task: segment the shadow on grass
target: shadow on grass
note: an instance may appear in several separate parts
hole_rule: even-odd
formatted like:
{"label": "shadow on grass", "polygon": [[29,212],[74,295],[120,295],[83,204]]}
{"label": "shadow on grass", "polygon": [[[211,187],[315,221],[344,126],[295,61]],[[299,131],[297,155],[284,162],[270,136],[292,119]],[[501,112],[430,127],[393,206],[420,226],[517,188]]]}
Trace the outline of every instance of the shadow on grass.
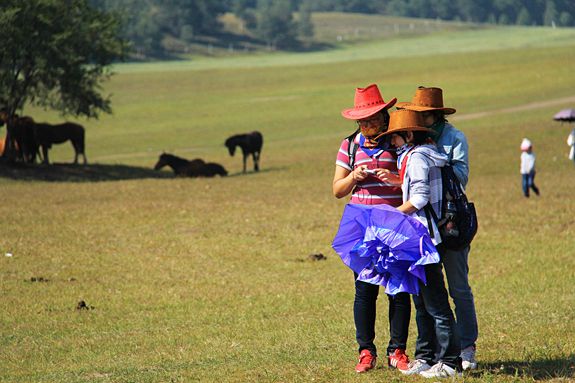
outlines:
{"label": "shadow on grass", "polygon": [[256,175],[260,173],[264,173],[282,171],[287,169],[289,168],[284,166],[282,167],[275,167],[260,169],[259,171],[249,170],[245,173],[241,172],[231,173],[226,177],[238,177],[243,176]]}
{"label": "shadow on grass", "polygon": [[[0,178],[10,179],[24,181],[67,182],[92,182],[125,180],[146,179],[171,179],[180,178],[175,176],[172,172],[166,171],[156,171],[150,168],[141,167],[117,164],[114,165],[102,164],[80,165],[55,163],[50,165],[24,164],[19,163],[13,164],[0,163]],[[245,176],[257,174],[259,172],[249,171],[244,174],[240,172],[229,175],[229,177]],[[286,169],[284,166],[279,168],[267,168],[260,170],[260,173],[279,171]]]}
{"label": "shadow on grass", "polygon": [[535,380],[566,379],[573,379],[575,376],[575,355],[571,355],[565,358],[548,359],[525,361],[516,361],[514,360],[480,364],[480,369],[471,373],[472,376],[479,377],[487,372],[496,375],[506,375],[529,378]]}
{"label": "shadow on grass", "polygon": [[98,164],[88,165],[58,164],[45,165],[23,164],[0,164],[0,178],[4,178],[23,181],[69,182],[86,182],[109,181],[156,178],[157,179],[174,178],[173,173],[162,171],[156,171],[150,168],[146,168],[119,164],[113,165]]}

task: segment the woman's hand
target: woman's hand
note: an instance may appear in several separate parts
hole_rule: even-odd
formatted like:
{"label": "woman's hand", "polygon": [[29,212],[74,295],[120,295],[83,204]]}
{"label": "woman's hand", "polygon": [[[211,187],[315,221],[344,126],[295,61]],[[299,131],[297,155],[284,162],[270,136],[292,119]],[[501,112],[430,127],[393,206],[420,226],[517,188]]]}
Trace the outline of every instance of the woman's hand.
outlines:
{"label": "woman's hand", "polygon": [[376,170],[376,174],[379,179],[389,184],[396,186],[401,186],[401,181],[399,176],[393,173],[388,169],[384,169],[380,168]]}
{"label": "woman's hand", "polygon": [[367,166],[364,165],[356,167],[352,173],[353,181],[358,182],[363,181],[366,177],[367,179],[368,173],[365,171],[367,170]]}

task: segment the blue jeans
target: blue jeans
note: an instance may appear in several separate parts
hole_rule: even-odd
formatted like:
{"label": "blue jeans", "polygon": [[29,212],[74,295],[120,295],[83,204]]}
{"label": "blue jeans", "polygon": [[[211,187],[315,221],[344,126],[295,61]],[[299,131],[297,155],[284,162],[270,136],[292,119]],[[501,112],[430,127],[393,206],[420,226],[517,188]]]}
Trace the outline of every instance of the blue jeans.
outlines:
{"label": "blue jeans", "polygon": [[[379,290],[379,286],[355,280],[354,319],[356,330],[356,339],[358,343],[360,352],[364,349],[368,349],[372,354],[377,355],[377,351],[374,341],[375,337],[376,305]],[[389,304],[388,315],[389,313],[389,324],[390,338],[387,349],[387,354],[389,355],[399,348],[405,350],[408,336],[411,311],[411,303],[409,293],[400,293],[393,296],[388,296]],[[353,273],[356,279],[357,274]]]}
{"label": "blue jeans", "polygon": [[421,359],[432,365],[440,361],[451,367],[461,371],[460,342],[456,328],[455,320],[449,304],[448,295],[444,283],[441,263],[425,265],[427,285],[420,282],[420,295],[413,295],[413,299],[416,309],[416,318],[418,333],[416,344],[415,359]]}
{"label": "blue jeans", "polygon": [[469,247],[458,251],[443,249],[440,244],[439,248],[449,288],[449,294],[453,300],[455,307],[456,323],[462,349],[474,345],[478,337],[478,327],[475,307],[473,294],[468,279],[468,271],[469,273],[468,261]]}
{"label": "blue jeans", "polygon": [[532,189],[538,196],[539,194],[539,189],[535,186],[534,181],[535,175],[535,171],[533,171],[527,174],[522,174],[522,186],[525,197],[529,197],[529,189]]}

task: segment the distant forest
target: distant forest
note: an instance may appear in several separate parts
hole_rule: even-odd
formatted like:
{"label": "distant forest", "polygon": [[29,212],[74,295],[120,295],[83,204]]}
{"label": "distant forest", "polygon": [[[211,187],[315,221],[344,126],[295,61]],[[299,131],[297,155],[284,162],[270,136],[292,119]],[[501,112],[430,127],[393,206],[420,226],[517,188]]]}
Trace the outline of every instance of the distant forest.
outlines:
{"label": "distant forest", "polygon": [[[243,21],[244,33],[256,43],[263,44],[272,49],[288,49],[297,48],[303,40],[312,40],[314,31],[311,19],[313,12],[347,12],[482,23],[506,25],[537,25],[569,27],[575,26],[575,0],[386,0],[374,1],[356,0],[121,0],[88,0],[91,5],[102,10],[118,13],[122,19],[124,38],[131,42],[134,52],[144,57],[161,55],[171,51],[177,51],[177,43],[187,44],[209,35],[226,41],[226,33],[219,17],[229,12]],[[172,41],[172,46],[165,41]]]}

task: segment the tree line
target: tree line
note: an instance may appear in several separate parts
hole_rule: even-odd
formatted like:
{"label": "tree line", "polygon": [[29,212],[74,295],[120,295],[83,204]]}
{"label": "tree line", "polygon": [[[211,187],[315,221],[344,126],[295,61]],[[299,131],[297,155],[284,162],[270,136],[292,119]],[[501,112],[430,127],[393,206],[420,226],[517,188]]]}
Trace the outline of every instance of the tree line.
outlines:
{"label": "tree line", "polygon": [[315,0],[312,11],[332,11],[365,13],[420,18],[425,18],[482,23],[501,24],[506,25],[575,26],[575,2],[571,0],[395,0],[366,2],[361,0]]}
{"label": "tree line", "polygon": [[[123,22],[122,32],[125,39],[131,42],[133,51],[144,56],[160,55],[166,51],[164,42],[167,36],[188,43],[194,42],[201,36],[225,37],[226,33],[219,17],[226,13],[233,13],[242,20],[249,35],[253,36],[254,42],[267,44],[271,48],[289,49],[297,46],[301,38],[310,37],[314,34],[311,22],[311,9],[307,1],[263,0],[125,0],[120,2],[113,0],[89,0],[91,5],[98,9],[119,15]],[[298,22],[294,17],[294,12],[299,12]]]}
{"label": "tree line", "polygon": [[219,17],[226,13],[232,13],[243,21],[248,33],[256,42],[265,44],[271,48],[286,49],[297,48],[303,40],[313,38],[312,12],[348,12],[483,23],[511,25],[575,26],[575,1],[571,0],[385,0],[375,1],[353,0],[125,0],[88,0],[95,7],[103,11],[117,13],[122,19],[122,33],[124,38],[131,42],[134,51],[144,56],[162,55],[167,50],[165,42],[167,37],[174,38],[185,43],[196,41],[199,36],[223,36],[225,32]]}

